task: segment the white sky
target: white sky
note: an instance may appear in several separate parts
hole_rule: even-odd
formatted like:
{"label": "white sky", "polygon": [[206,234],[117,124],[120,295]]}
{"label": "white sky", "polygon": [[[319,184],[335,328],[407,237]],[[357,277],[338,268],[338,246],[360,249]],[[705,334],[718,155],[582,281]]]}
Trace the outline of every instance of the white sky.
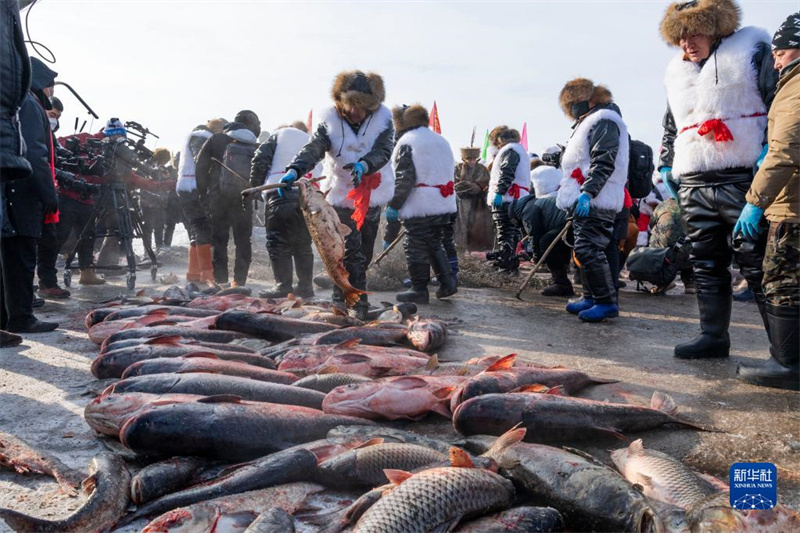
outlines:
{"label": "white sky", "polygon": [[[540,153],[544,147],[567,140],[570,125],[558,107],[558,93],[567,80],[581,75],[610,87],[634,138],[646,141],[657,151],[661,137],[660,123],[665,107],[663,72],[674,52],[659,37],[658,26],[669,1],[615,1],[611,0],[490,2],[333,2],[86,0],[39,0],[29,18],[30,38],[48,46],[56,56],[59,79],[72,85],[101,117],[91,128],[96,132],[111,115],[141,123],[161,137],[157,145],[180,151],[186,134],[196,125],[218,115],[231,120],[239,109],[252,109],[259,115],[263,128],[271,131],[280,124],[306,118],[310,108],[318,112],[330,104],[329,90],[334,76],[343,69],[374,70],[383,76],[387,90],[386,105],[419,102],[430,108],[436,99],[444,135],[456,149],[468,144],[473,127],[477,125],[476,145],[481,146],[486,129],[505,123],[521,130],[524,121],[528,124],[529,149]],[[789,14],[800,9],[800,0],[740,0],[744,25],[761,26],[772,34]],[[89,116],[64,87],[55,88],[66,107],[58,135],[72,134],[76,115],[82,121]]]}

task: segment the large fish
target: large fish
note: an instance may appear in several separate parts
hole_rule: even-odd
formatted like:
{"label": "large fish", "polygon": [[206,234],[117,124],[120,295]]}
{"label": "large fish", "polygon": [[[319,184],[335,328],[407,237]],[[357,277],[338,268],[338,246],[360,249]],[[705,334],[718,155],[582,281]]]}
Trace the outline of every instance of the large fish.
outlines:
{"label": "large fish", "polygon": [[146,466],[133,477],[131,484],[131,499],[134,504],[139,505],[149,502],[167,494],[180,490],[190,485],[197,475],[212,464],[209,460],[195,457],[175,457]]}
{"label": "large fish", "polygon": [[263,302],[257,298],[253,298],[243,294],[232,294],[219,296],[218,295],[195,298],[185,306],[192,309],[200,309],[218,311],[224,311],[242,306],[246,306],[256,302]]}
{"label": "large fish", "polygon": [[209,398],[196,402],[153,407],[128,421],[120,433],[120,440],[129,449],[139,452],[152,452],[170,455],[190,455],[216,458],[229,461],[248,460],[304,443],[324,438],[328,431],[339,425],[370,425],[374,423],[358,418],[326,414],[319,410],[296,406]]}
{"label": "large fish", "polygon": [[350,233],[350,229],[342,223],[334,208],[327,202],[323,193],[313,185],[311,181],[300,179],[297,183],[300,194],[300,206],[309,231],[329,277],[343,292],[348,306],[353,306],[365,292],[354,287],[350,284],[348,272],[344,264],[345,252],[345,239]]}
{"label": "large fish", "polygon": [[[159,313],[165,313],[169,316],[175,315],[189,317],[202,318],[216,315],[219,311],[175,306],[149,305],[116,310],[108,314],[103,321],[113,321],[121,319],[136,318]],[[92,313],[97,313],[97,309]]]}
{"label": "large fish", "polygon": [[730,504],[730,491],[724,491],[716,493],[697,503],[686,513],[687,530],[693,533],[702,532],[770,533],[800,531],[800,514],[796,511],[780,504],[768,510],[759,510],[755,509],[744,511],[733,509]]}
{"label": "large fish", "polygon": [[437,350],[443,346],[448,336],[448,332],[446,324],[440,320],[434,319],[421,319],[418,317],[409,324],[407,335],[409,342],[418,350],[425,352],[432,352]]}
{"label": "large fish", "polygon": [[82,487],[88,498],[81,507],[65,518],[58,520],[47,520],[30,516],[7,509],[0,509],[0,516],[15,532],[34,533],[81,533],[100,530],[112,526],[125,512],[129,502],[130,475],[124,462],[119,456],[109,452],[101,452],[90,461],[88,476],[82,483]]}
{"label": "large fish", "polygon": [[349,341],[335,346],[315,346],[295,348],[284,355],[278,366],[278,370],[291,372],[301,376],[315,374],[327,369],[335,368],[337,372],[363,375],[372,378],[377,377],[403,375],[426,366],[429,361],[427,354],[404,348],[374,347],[357,345],[357,341]]}
{"label": "large fish", "polygon": [[414,444],[429,448],[437,451],[442,454],[448,454],[453,444],[413,432],[380,426],[348,425],[344,425],[331,429],[326,436],[329,441],[337,442],[342,441],[347,442],[355,439],[359,439],[365,442],[376,438],[380,438],[387,442]]}
{"label": "large fish", "polygon": [[547,507],[517,507],[492,515],[483,517],[458,526],[453,532],[458,533],[535,533],[546,532],[555,533],[564,531],[564,520],[560,513],[555,509]]}
{"label": "large fish", "polygon": [[459,376],[475,376],[502,358],[501,356],[486,356],[478,358],[473,358],[466,361],[446,362],[440,362],[437,355],[433,355],[430,360],[429,364],[425,369],[415,372],[415,374],[425,375],[442,376],[454,375]]}
{"label": "large fish", "polygon": [[340,327],[322,322],[314,322],[283,317],[284,316],[265,313],[255,313],[238,310],[231,310],[222,313],[216,317],[215,329],[242,333],[273,342],[282,342],[306,334],[311,334],[331,331]]}
{"label": "large fish", "polygon": [[259,341],[256,339],[244,339],[227,343],[217,343],[200,341],[193,339],[177,336],[173,337],[164,337],[133,339],[129,339],[117,341],[112,344],[107,344],[100,354],[119,349],[144,345],[161,344],[167,344],[179,346],[191,346],[197,349],[204,348],[209,348],[213,350],[241,352],[246,353],[257,353],[261,348],[255,348],[244,343],[250,341]]}
{"label": "large fish", "polygon": [[213,373],[287,385],[295,382],[299,379],[293,374],[269,369],[238,361],[229,361],[220,359],[214,355],[202,353],[174,358],[161,358],[146,360],[135,363],[128,367],[122,375],[122,379],[145,375],[171,373],[177,374],[192,373]]}
{"label": "large fish", "polygon": [[282,509],[278,508],[271,508],[264,512],[246,529],[244,533],[295,533],[294,520],[292,516]]}
{"label": "large fish", "polygon": [[167,394],[161,395],[129,392],[125,394],[115,394],[103,393],[85,406],[84,417],[88,425],[96,432],[118,438],[122,426],[132,417],[153,406],[185,402],[194,402],[204,397],[199,395],[179,394]]}
{"label": "large fish", "polygon": [[111,385],[106,392],[124,393],[129,392],[137,392],[153,394],[193,394],[205,396],[226,395],[233,395],[248,401],[301,406],[317,409],[321,408],[325,395],[317,391],[240,377],[203,373],[192,373],[188,374],[158,374],[138,376],[122,380]]}
{"label": "large fish", "polygon": [[430,412],[434,412],[448,418],[452,417],[448,407],[450,395],[465,378],[458,376],[397,376],[369,382],[346,385],[336,388],[327,394],[323,402],[323,409],[326,413],[347,415],[372,419],[399,420],[397,419],[417,420],[422,418]]}
{"label": "large fish", "polygon": [[103,343],[103,346],[108,345],[120,340],[143,338],[168,337],[181,337],[190,338],[202,341],[221,343],[227,343],[237,339],[247,338],[249,336],[235,331],[223,331],[203,329],[196,329],[177,326],[162,326],[135,328],[124,330],[116,333],[107,338]]}
{"label": "large fish", "polygon": [[355,383],[363,383],[372,381],[371,378],[355,374],[349,374],[333,372],[325,372],[319,374],[309,375],[294,382],[292,385],[319,391],[327,394],[327,393],[338,387]]}
{"label": "large fish", "polygon": [[8,433],[0,432],[0,467],[8,468],[22,474],[35,473],[48,475],[54,478],[59,484],[63,492],[72,496],[77,494],[76,489],[84,478],[83,474],[66,466],[57,458],[36,450],[24,441]]}
{"label": "large fish", "polygon": [[301,346],[311,346],[334,345],[349,341],[358,341],[360,345],[379,346],[397,346],[406,341],[407,327],[400,324],[373,324],[365,326],[340,328],[332,331],[312,335],[308,335],[276,344],[261,351],[261,354],[275,359],[281,357],[292,349]]}
{"label": "large fish", "polygon": [[661,392],[655,392],[649,408],[625,404],[617,404],[550,394],[523,393],[505,394],[491,394],[475,397],[459,405],[453,413],[454,428],[463,435],[475,435],[480,434],[499,435],[519,425],[528,429],[526,440],[533,442],[566,442],[574,440],[582,440],[605,435],[623,438],[622,433],[653,429],[666,425],[705,430],[705,428],[676,417],[677,407],[671,397]]}
{"label": "large fish", "polygon": [[90,340],[96,344],[100,345],[109,337],[123,330],[152,326],[177,325],[184,327],[194,327],[198,320],[206,319],[207,320],[212,317],[193,317],[177,315],[169,315],[165,312],[155,312],[141,317],[121,319],[112,321],[106,320],[91,327],[87,333]]}

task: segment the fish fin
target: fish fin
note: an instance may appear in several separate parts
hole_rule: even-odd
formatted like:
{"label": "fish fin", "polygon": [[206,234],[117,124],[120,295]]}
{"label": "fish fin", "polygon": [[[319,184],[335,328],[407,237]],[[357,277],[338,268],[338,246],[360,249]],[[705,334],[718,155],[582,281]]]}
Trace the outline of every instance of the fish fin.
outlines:
{"label": "fish fin", "polygon": [[570,447],[562,447],[562,449],[566,451],[579,456],[597,465],[606,466],[606,465],[587,452]]}
{"label": "fish fin", "polygon": [[157,337],[149,340],[144,343],[148,345],[169,344],[179,344],[180,336],[163,336],[161,337]]}
{"label": "fish fin", "polygon": [[384,469],[383,471],[388,480],[394,485],[399,485],[412,476],[413,474],[410,472],[394,469]]}
{"label": "fish fin", "polygon": [[319,375],[330,374],[338,373],[338,367],[334,365],[329,365],[331,366],[326,366],[321,369],[315,374]]}
{"label": "fish fin", "polygon": [[440,365],[439,361],[438,356],[437,354],[433,354],[435,355],[431,356],[424,368],[425,371],[431,372],[437,369]]}
{"label": "fish fin", "polygon": [[136,297],[141,297],[145,296],[145,289],[142,289],[136,293]]}
{"label": "fish fin", "polygon": [[451,447],[449,450],[449,458],[451,467],[467,468],[475,468],[474,464],[468,453],[462,449],[457,447]]}
{"label": "fish fin", "polygon": [[223,375],[220,371],[216,370],[208,369],[192,369],[186,370],[182,369],[174,371],[175,374],[193,374],[191,375],[200,374]]}
{"label": "fish fin", "polygon": [[448,400],[456,388],[455,386],[450,386],[446,387],[443,387],[433,392],[433,395],[443,401]]}
{"label": "fish fin", "polygon": [[369,361],[372,359],[367,356],[361,354],[351,353],[347,353],[336,356],[337,360],[341,361],[346,364],[351,364]]}
{"label": "fish fin", "polygon": [[618,380],[610,379],[590,378],[590,384],[596,385],[603,384],[608,384],[617,383],[620,381]]}
{"label": "fish fin", "polygon": [[639,484],[644,488],[651,487],[653,486],[653,481],[652,477],[643,473],[640,472],[638,473],[640,482]]}
{"label": "fish fin", "polygon": [[446,418],[451,419],[453,414],[449,408],[449,399],[443,399],[432,406],[430,410]]}
{"label": "fish fin", "polygon": [[147,316],[158,315],[168,315],[170,310],[162,308],[157,308],[159,309],[154,309],[146,313]]}
{"label": "fish fin", "polygon": [[588,429],[593,429],[600,432],[607,434],[614,437],[619,440],[627,442],[631,440],[615,428],[609,427],[592,427]]}
{"label": "fish fin", "polygon": [[336,349],[348,349],[353,348],[359,345],[362,339],[358,338],[354,338],[356,339],[351,339],[343,341],[333,347]]}
{"label": "fish fin", "polygon": [[220,359],[216,355],[210,352],[194,352],[181,356],[181,358],[189,359],[190,358],[199,358],[216,359]]}
{"label": "fish fin", "polygon": [[469,374],[469,370],[467,366],[465,366],[463,367],[457,371],[456,375],[461,376],[466,376]]}
{"label": "fish fin", "polygon": [[378,437],[369,440],[353,448],[354,449],[359,449],[382,444],[386,441],[384,440],[386,439]]}
{"label": "fish fin", "polygon": [[339,224],[338,227],[340,234],[344,237],[346,237],[350,235],[352,231],[349,227],[343,224]]}
{"label": "fish fin", "polygon": [[503,357],[485,369],[484,372],[492,372],[496,371],[507,370],[513,367],[517,357],[517,354],[510,354],[504,357]]}
{"label": "fish fin", "polygon": [[332,314],[336,316],[349,316],[348,314],[338,307],[332,307],[331,310]]}
{"label": "fish fin", "polygon": [[434,528],[430,530],[430,533],[448,533],[454,531],[463,517],[463,515],[460,515],[444,523],[438,525]]}
{"label": "fish fin", "polygon": [[87,495],[91,495],[95,491],[97,482],[97,476],[98,475],[94,474],[84,479],[81,483],[81,490]]}
{"label": "fish fin", "polygon": [[235,395],[214,395],[203,398],[197,400],[197,403],[242,403],[242,397]]}
{"label": "fish fin", "polygon": [[677,414],[677,405],[671,396],[661,391],[655,391],[651,399],[651,403],[650,407],[660,411],[671,416]]}
{"label": "fish fin", "polygon": [[384,307],[389,307],[396,308],[396,305],[390,302],[380,302],[380,304]]}
{"label": "fish fin", "polygon": [[639,455],[643,454],[644,452],[643,442],[642,439],[636,439],[629,445],[628,450],[630,454]]}
{"label": "fish fin", "polygon": [[171,405],[179,402],[174,400],[166,399],[157,399],[147,403],[149,404],[147,405],[156,406]]}
{"label": "fish fin", "polygon": [[544,393],[547,394],[561,396],[567,396],[565,389],[563,385],[558,385],[560,386],[553,387]]}
{"label": "fish fin", "polygon": [[486,457],[497,457],[506,449],[522,441],[526,435],[527,429],[519,426],[519,423],[518,425],[497,438],[490,448],[482,455]]}
{"label": "fish fin", "polygon": [[548,393],[551,389],[545,385],[539,384],[530,384],[512,390],[509,392],[514,393]]}
{"label": "fish fin", "polygon": [[414,389],[425,388],[428,386],[428,382],[423,379],[419,377],[413,376],[402,376],[395,379],[392,379],[390,383],[394,387],[399,388],[403,390],[409,390]]}

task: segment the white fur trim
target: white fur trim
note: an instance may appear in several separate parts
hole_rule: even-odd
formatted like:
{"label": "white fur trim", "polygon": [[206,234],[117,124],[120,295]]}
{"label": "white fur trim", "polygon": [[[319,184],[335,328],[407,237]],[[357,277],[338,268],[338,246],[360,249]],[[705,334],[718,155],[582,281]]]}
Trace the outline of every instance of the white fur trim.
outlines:
{"label": "white fur trim", "polygon": [[195,158],[197,154],[193,154],[190,147],[190,142],[193,137],[209,138],[213,135],[210,131],[202,130],[198,130],[190,133],[184,144],[184,148],[181,154],[178,176],[179,176],[176,185],[176,192],[191,192],[195,191],[197,187],[196,183],[195,172],[196,165]]}
{"label": "white fur trim", "polygon": [[[327,154],[324,164],[324,173],[328,178],[320,183],[320,189],[327,194],[327,201],[334,206],[353,209],[353,202],[346,197],[353,188],[351,172],[343,168],[347,164],[354,163],[371,151],[379,135],[392,125],[391,111],[382,104],[378,110],[365,120],[357,133],[341,118],[334,106],[322,113],[320,122],[325,128],[331,143],[331,147]],[[381,185],[371,192],[370,207],[383,206],[391,200],[394,194],[394,174],[390,162],[377,171],[381,173]]]}
{"label": "white fur trim", "polygon": [[619,149],[615,161],[615,167],[614,171],[595,198],[591,200],[591,205],[598,209],[620,212],[624,203],[624,188],[627,181],[629,164],[629,141],[627,127],[618,113],[610,109],[602,109],[587,116],[576,128],[562,156],[561,165],[563,176],[557,197],[557,206],[564,211],[570,209],[580,195],[581,187],[577,180],[571,176],[575,169],[580,168],[583,176],[588,180],[591,161],[591,152],[590,139],[593,128],[602,120],[610,120],[617,124],[620,131]]}
{"label": "white fur trim", "polygon": [[[665,80],[668,99],[678,132],[674,145],[674,158],[672,172],[677,177],[695,173],[742,167],[748,168],[753,166],[761,152],[767,124],[766,107],[758,90],[757,73],[752,61],[753,54],[758,43],[770,43],[770,36],[763,30],[747,26],[723,40],[713,55],[707,61],[702,69],[695,63],[683,60],[683,52],[679,53],[668,65]],[[735,140],[727,142],[716,142],[712,133],[701,137],[695,127],[680,133],[683,129],[715,118],[724,120]],[[761,117],[741,118],[764,113]]]}
{"label": "white fur trim", "polygon": [[[396,144],[392,158],[392,167],[396,170],[396,162],[401,146],[410,146],[418,184],[435,185],[445,185],[450,182],[454,181],[455,160],[449,143],[440,135],[425,127],[420,127],[405,133]],[[456,198],[455,194],[443,198],[440,190],[435,187],[414,187],[399,212],[400,219],[405,220],[412,218],[445,214],[457,212]]]}
{"label": "white fur trim", "polygon": [[548,165],[541,165],[533,170],[530,175],[536,198],[542,198],[555,196],[555,194],[563,177],[561,170]]}
{"label": "white fur trim", "polygon": [[[524,188],[520,192],[519,199],[529,195],[529,192],[525,190],[531,188],[530,161],[530,157],[527,151],[518,143],[509,143],[502,147],[498,152],[494,159],[494,163],[490,175],[490,180],[487,197],[487,204],[491,207],[501,176],[501,162],[503,154],[509,151],[514,151],[520,156],[520,160],[515,172],[515,177],[512,183]],[[506,193],[503,197],[503,202],[511,202],[515,199],[510,194]]]}
{"label": "white fur trim", "polygon": [[[286,172],[286,167],[290,164],[293,159],[309,141],[310,135],[295,128],[287,127],[282,128],[275,132],[276,140],[276,147],[270,168],[267,174],[265,185],[278,183]],[[322,174],[322,165],[320,162],[306,177],[314,178]],[[264,191],[261,196],[266,199],[267,191]]]}

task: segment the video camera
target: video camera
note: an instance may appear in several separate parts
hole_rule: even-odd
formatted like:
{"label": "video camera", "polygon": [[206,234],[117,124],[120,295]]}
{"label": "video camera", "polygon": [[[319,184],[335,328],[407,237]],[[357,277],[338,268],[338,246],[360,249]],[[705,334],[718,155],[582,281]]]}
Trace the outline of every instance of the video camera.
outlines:
{"label": "video camera", "polygon": [[60,169],[56,169],[55,174],[56,179],[60,188],[70,190],[78,194],[84,200],[98,194],[101,190],[101,185],[90,183],[70,172]]}

